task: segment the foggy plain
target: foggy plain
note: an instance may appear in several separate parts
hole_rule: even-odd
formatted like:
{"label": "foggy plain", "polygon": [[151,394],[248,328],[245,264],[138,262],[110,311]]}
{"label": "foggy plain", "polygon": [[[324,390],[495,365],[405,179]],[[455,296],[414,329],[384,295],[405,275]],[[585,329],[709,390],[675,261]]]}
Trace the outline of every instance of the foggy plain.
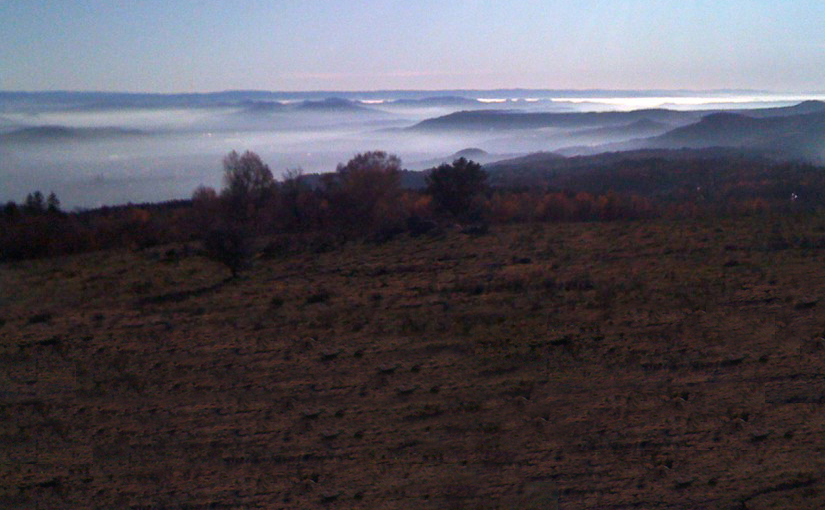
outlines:
{"label": "foggy plain", "polygon": [[[406,169],[423,171],[468,148],[477,148],[475,159],[485,163],[535,152],[563,150],[565,155],[587,152],[604,145],[656,136],[699,120],[705,112],[793,106],[805,100],[822,100],[825,96],[739,91],[705,92],[636,92],[507,90],[503,91],[430,91],[294,93],[242,92],[179,95],[91,93],[0,93],[0,202],[23,200],[31,191],[55,192],[66,210],[187,198],[200,185],[221,188],[221,160],[230,150],[257,152],[278,177],[290,169],[300,168],[306,173],[328,173],[360,151],[381,150],[400,155]],[[517,129],[480,128],[435,131],[416,128],[420,122],[463,111],[527,112],[536,113],[626,112],[645,109],[664,109],[682,112],[665,123],[651,120],[595,122],[588,126]]]}

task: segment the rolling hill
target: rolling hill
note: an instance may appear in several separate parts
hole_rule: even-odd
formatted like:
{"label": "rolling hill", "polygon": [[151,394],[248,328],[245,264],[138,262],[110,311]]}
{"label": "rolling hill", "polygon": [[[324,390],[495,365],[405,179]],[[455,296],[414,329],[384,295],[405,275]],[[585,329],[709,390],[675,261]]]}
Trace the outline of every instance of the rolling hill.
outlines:
{"label": "rolling hill", "polygon": [[800,115],[761,118],[729,113],[719,113],[708,115],[695,124],[674,129],[660,136],[630,142],[616,147],[620,149],[653,148],[691,148],[728,147],[754,150],[772,153],[781,158],[820,160],[825,156],[825,111]]}
{"label": "rolling hill", "polygon": [[678,125],[691,123],[702,116],[696,112],[685,112],[661,109],[646,109],[626,112],[544,113],[503,110],[462,111],[439,117],[425,120],[411,127],[414,131],[495,131],[549,128],[576,129],[604,127],[615,127],[629,124],[642,120]]}
{"label": "rolling hill", "polygon": [[111,127],[99,128],[83,128],[48,125],[22,128],[0,135],[0,143],[41,143],[75,141],[90,141],[145,135],[146,133],[140,130]]}

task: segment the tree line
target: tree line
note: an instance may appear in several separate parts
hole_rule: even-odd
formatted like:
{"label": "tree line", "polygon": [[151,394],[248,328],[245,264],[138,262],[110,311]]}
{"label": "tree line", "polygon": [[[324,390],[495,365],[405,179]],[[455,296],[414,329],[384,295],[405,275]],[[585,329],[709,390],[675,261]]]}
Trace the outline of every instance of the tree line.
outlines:
{"label": "tree line", "polygon": [[[311,180],[299,170],[289,170],[278,180],[257,154],[247,151],[242,154],[232,151],[223,160],[223,186],[219,191],[205,186],[194,190],[191,199],[163,203],[105,207],[88,211],[63,212],[56,194],[30,193],[22,203],[7,202],[0,215],[0,260],[16,260],[113,248],[140,249],[173,242],[202,243],[207,252],[237,273],[248,259],[256,239],[269,235],[290,235],[323,234],[333,245],[353,239],[386,240],[403,233],[418,235],[455,224],[484,226],[491,223],[547,221],[605,221],[708,214],[751,214],[771,210],[786,210],[794,205],[785,200],[769,199],[735,185],[730,199],[707,203],[685,184],[665,198],[624,191],[598,191],[593,185],[564,188],[491,188],[488,175],[479,163],[460,158],[428,170],[424,190],[403,189],[400,182],[402,167],[399,157],[380,151],[360,153],[327,174]],[[781,182],[788,183],[791,175],[784,173]],[[738,173],[737,182],[751,182]],[[809,179],[811,172],[799,173]]]}

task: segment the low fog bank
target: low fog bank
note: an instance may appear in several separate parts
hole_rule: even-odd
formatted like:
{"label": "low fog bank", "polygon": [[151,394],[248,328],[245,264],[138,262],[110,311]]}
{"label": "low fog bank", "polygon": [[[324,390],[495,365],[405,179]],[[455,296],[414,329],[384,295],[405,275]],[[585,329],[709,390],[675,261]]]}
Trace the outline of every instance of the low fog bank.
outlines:
{"label": "low fog bank", "polygon": [[[569,154],[584,153],[617,144],[638,144],[635,140],[653,139],[700,121],[709,110],[763,111],[768,118],[799,102],[797,97],[713,94],[704,97],[658,93],[616,94],[596,90],[575,96],[568,91],[414,91],[390,93],[301,93],[231,92],[209,95],[78,94],[74,93],[24,94],[0,93],[0,201],[21,201],[30,191],[56,192],[66,209],[187,198],[198,185],[221,187],[221,158],[231,150],[257,152],[278,176],[290,169],[301,168],[307,173],[329,172],[359,152],[382,150],[400,155],[406,168],[419,171],[461,155],[486,163],[535,152],[562,151]],[[410,129],[421,124],[456,115],[499,115],[570,116],[576,120],[569,124],[530,125],[515,130],[473,121],[436,130]],[[657,108],[665,105],[672,111],[640,116],[634,107]],[[585,112],[614,112],[597,117]],[[808,108],[818,111],[819,105],[811,103]]]}

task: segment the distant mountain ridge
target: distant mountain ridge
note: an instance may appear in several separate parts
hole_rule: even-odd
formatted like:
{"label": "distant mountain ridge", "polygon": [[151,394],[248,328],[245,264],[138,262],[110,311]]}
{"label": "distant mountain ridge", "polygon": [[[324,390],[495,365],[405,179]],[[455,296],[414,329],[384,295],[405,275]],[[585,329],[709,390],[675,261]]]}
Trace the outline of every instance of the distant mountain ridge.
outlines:
{"label": "distant mountain ridge", "polygon": [[398,99],[385,102],[384,105],[393,106],[412,106],[416,107],[427,106],[452,107],[463,107],[482,106],[485,104],[475,99],[459,96],[436,96],[417,99]]}
{"label": "distant mountain ridge", "polygon": [[647,177],[651,183],[633,183],[637,187],[655,187],[657,179],[655,173],[657,167],[676,169],[683,162],[700,163],[704,161],[723,162],[725,166],[734,166],[740,162],[771,164],[771,159],[754,152],[725,148],[709,148],[705,149],[647,149],[618,152],[607,152],[593,155],[565,157],[553,152],[536,153],[483,165],[489,174],[492,185],[501,186],[532,187],[562,187],[568,186],[595,191],[606,191],[611,188],[618,191],[624,186],[621,182],[620,176],[613,173],[615,169],[642,166],[648,168]]}
{"label": "distant mountain ridge", "polygon": [[750,90],[719,90],[705,91],[683,90],[612,90],[602,89],[580,90],[558,89],[463,89],[340,91],[333,90],[299,91],[233,90],[214,92],[162,93],[73,91],[0,91],[0,108],[17,107],[39,108],[44,106],[68,108],[141,108],[164,107],[200,107],[237,105],[245,101],[285,101],[322,100],[329,97],[338,97],[352,101],[365,100],[423,100],[436,97],[491,98],[525,99],[538,97],[547,98],[559,98],[647,97],[740,94],[758,94],[767,92]]}
{"label": "distant mountain ridge", "polygon": [[241,113],[264,114],[297,112],[316,113],[354,113],[377,114],[387,114],[384,111],[370,107],[361,102],[335,97],[329,97],[318,101],[312,100],[306,100],[296,103],[289,103],[278,101],[245,101],[240,103],[241,109]]}
{"label": "distant mountain ridge", "polygon": [[81,128],[52,125],[44,125],[17,129],[0,135],[0,143],[7,142],[27,143],[40,142],[75,141],[89,141],[107,138],[114,138],[143,135],[147,134],[141,130],[112,127],[94,128]]}
{"label": "distant mountain ridge", "polygon": [[411,127],[414,131],[440,131],[461,130],[470,131],[515,130],[550,128],[592,128],[610,126],[619,126],[642,120],[646,120],[671,124],[688,123],[701,117],[700,113],[660,109],[645,109],[626,112],[586,112],[552,113],[527,112],[499,110],[462,111],[435,118],[425,120]]}
{"label": "distant mountain ridge", "polygon": [[787,107],[745,110],[700,110],[641,109],[628,111],[588,112],[567,112],[561,113],[539,112],[526,112],[514,110],[497,110],[461,111],[422,121],[409,129],[420,131],[440,131],[459,130],[476,131],[499,130],[515,130],[549,128],[564,128],[568,129],[605,127],[626,125],[643,120],[674,125],[689,124],[714,113],[726,113],[758,118],[768,118],[825,112],[825,101],[806,101],[796,105]]}
{"label": "distant mountain ridge", "polygon": [[704,117],[694,124],[677,128],[658,136],[610,146],[611,150],[630,150],[642,148],[694,148],[727,147],[771,152],[781,156],[822,161],[825,157],[825,107],[820,111],[798,115],[757,117],[736,113],[715,113]]}

